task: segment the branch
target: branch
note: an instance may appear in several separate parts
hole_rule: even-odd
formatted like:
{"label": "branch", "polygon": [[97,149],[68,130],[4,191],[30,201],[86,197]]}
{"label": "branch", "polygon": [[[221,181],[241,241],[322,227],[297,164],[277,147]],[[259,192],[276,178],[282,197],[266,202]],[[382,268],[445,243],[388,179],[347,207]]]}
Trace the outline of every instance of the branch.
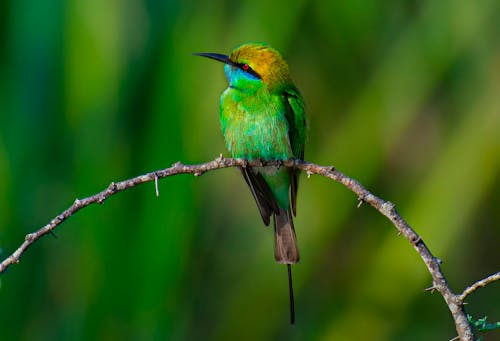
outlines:
{"label": "branch", "polygon": [[497,272],[481,280],[480,280],[466,288],[463,292],[459,297],[459,299],[463,302],[465,301],[466,297],[481,287],[484,287],[489,284],[495,281],[500,280],[500,272]]}
{"label": "branch", "polygon": [[280,166],[293,167],[305,171],[308,175],[317,174],[331,179],[342,184],[356,194],[360,202],[364,202],[372,206],[391,221],[401,235],[405,237],[419,254],[426,266],[433,280],[433,289],[437,290],[443,297],[453,317],[458,335],[461,340],[474,340],[473,329],[468,320],[463,305],[463,301],[471,292],[496,280],[500,277],[499,273],[493,275],[474,284],[468,288],[460,295],[455,294],[450,288],[440,267],[440,260],[435,258],[422,239],[397,212],[394,204],[377,197],[366,189],[357,181],[336,170],[331,166],[322,166],[300,160],[270,161],[254,160],[250,161],[241,159],[223,158],[221,154],[217,159],[206,163],[194,165],[187,165],[177,162],[169,168],[152,172],[119,182],[113,182],[103,191],[83,199],[76,199],[72,205],[54,218],[47,224],[35,232],[26,235],[25,240],[14,252],[0,263],[0,273],[4,272],[10,265],[18,263],[24,252],[35,242],[45,235],[49,234],[64,221],[83,208],[96,203],[102,204],[105,200],[119,192],[146,182],[154,182],[157,196],[158,192],[157,185],[158,179],[180,174],[191,174],[198,176],[213,170],[232,167],[269,166],[282,167]]}

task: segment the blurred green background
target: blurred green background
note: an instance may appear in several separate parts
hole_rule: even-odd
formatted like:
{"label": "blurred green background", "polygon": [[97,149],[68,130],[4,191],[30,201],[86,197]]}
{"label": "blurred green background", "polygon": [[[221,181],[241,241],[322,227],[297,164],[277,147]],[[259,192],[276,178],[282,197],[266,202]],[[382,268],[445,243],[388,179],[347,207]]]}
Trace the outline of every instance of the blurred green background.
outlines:
{"label": "blurred green background", "polygon": [[[4,0],[0,2],[0,244],[2,260],[19,246],[26,234],[42,226],[78,198],[88,196],[106,187],[109,183],[170,166],[177,161],[196,163],[211,160],[225,150],[218,123],[219,97],[226,84],[220,64],[192,56],[192,51],[229,53],[232,48],[246,41],[265,41],[282,52],[305,99],[310,122],[306,159],[323,165],[331,164],[360,181],[375,194],[395,203],[402,216],[419,232],[434,254],[443,260],[443,271],[457,293],[476,280],[500,269],[500,2],[496,0],[418,1],[181,1],[84,1]],[[454,324],[441,296],[424,291],[432,282],[419,256],[386,219],[366,205],[357,210],[357,198],[342,186],[319,176],[301,177],[296,225],[302,260],[294,269],[296,294],[297,326],[289,326],[286,269],[274,262],[272,229],[265,229],[247,186],[235,168],[203,174],[201,178],[178,176],[159,181],[160,197],[156,199],[153,184],[146,184],[111,197],[103,206],[92,206],[78,213],[56,230],[58,238],[45,237],[30,248],[17,264],[0,277],[0,339],[5,340],[197,340],[447,340],[455,336]],[[500,321],[500,283],[495,283],[469,297],[468,312]],[[500,339],[499,332],[486,335],[485,340]]]}

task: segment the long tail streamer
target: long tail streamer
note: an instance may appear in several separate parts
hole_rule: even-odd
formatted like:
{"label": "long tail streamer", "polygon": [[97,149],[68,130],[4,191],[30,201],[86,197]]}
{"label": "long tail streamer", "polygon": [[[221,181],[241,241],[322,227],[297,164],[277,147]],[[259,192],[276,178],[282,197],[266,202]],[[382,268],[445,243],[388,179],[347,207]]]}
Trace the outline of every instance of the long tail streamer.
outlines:
{"label": "long tail streamer", "polygon": [[290,305],[290,322],[293,326],[295,323],[295,308],[294,299],[293,284],[292,277],[291,264],[287,264],[288,276],[289,291]]}

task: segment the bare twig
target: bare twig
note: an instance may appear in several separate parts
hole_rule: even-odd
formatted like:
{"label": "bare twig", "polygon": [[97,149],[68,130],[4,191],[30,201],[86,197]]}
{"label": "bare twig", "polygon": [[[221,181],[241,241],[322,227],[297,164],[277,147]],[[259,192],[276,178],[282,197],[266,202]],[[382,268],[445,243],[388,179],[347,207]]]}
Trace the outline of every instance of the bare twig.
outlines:
{"label": "bare twig", "polygon": [[293,167],[305,171],[308,177],[312,174],[317,174],[331,179],[342,184],[356,194],[360,203],[367,203],[376,209],[390,220],[396,228],[399,235],[403,235],[420,255],[426,266],[433,280],[432,288],[438,291],[443,297],[453,317],[459,339],[469,341],[474,340],[473,328],[469,323],[463,305],[463,301],[466,296],[478,288],[498,279],[498,273],[480,281],[470,286],[460,295],[455,294],[450,288],[440,267],[440,260],[433,255],[421,238],[397,212],[393,203],[384,200],[376,196],[363,187],[358,181],[349,177],[330,166],[321,166],[301,160],[273,161],[251,160],[224,158],[220,155],[217,159],[206,163],[194,165],[185,165],[179,162],[168,168],[149,173],[119,182],[112,183],[104,190],[96,194],[83,199],[76,199],[73,204],[40,229],[26,236],[25,240],[17,250],[0,263],[0,273],[4,272],[10,265],[18,263],[21,256],[28,247],[43,236],[50,233],[64,221],[81,209],[95,203],[102,203],[110,197],[119,192],[146,182],[154,181],[156,190],[158,179],[179,174],[193,174],[198,177],[206,172],[218,169],[238,166],[242,167],[255,166],[280,166]]}
{"label": "bare twig", "polygon": [[483,279],[478,281],[466,288],[463,292],[459,297],[459,299],[463,302],[465,301],[466,297],[481,287],[485,287],[487,285],[495,281],[500,280],[500,272],[497,272]]}

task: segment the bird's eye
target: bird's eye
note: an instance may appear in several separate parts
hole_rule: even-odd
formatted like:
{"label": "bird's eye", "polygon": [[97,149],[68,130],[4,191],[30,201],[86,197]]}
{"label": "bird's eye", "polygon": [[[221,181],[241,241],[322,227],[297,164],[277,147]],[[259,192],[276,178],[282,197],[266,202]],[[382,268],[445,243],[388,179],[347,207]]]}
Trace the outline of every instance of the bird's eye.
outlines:
{"label": "bird's eye", "polygon": [[236,64],[236,66],[248,74],[253,76],[254,77],[258,79],[261,79],[261,77],[256,71],[251,68],[249,64],[245,63],[239,63],[241,64]]}

